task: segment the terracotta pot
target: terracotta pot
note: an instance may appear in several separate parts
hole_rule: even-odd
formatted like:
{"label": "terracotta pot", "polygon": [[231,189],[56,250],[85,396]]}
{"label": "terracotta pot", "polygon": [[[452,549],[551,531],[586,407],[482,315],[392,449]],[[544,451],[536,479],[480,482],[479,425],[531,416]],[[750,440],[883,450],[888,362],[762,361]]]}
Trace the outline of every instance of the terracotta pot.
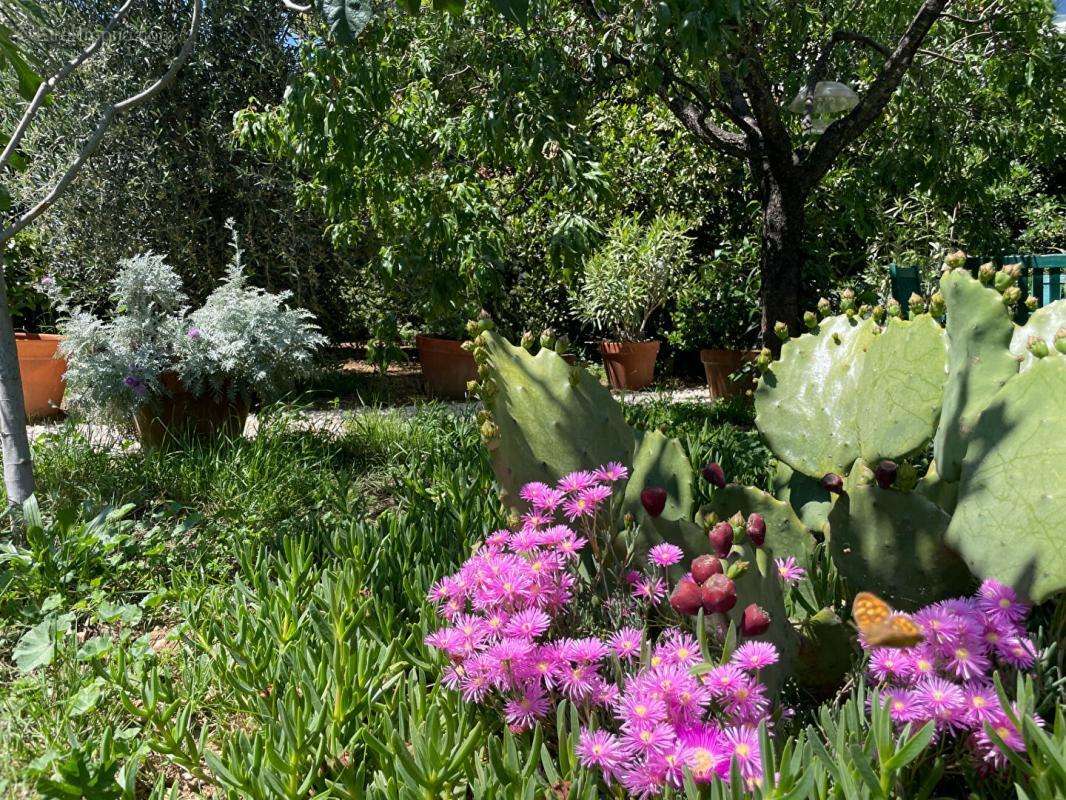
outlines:
{"label": "terracotta pot", "polygon": [[190,438],[194,440],[205,441],[225,435],[238,436],[242,434],[249,414],[249,404],[243,399],[230,400],[224,397],[207,396],[198,397],[189,392],[174,373],[163,373],[162,382],[168,394],[139,408],[134,417],[134,428],[143,447],[159,447],[170,441]]}
{"label": "terracotta pot", "polygon": [[644,388],[652,383],[654,376],[654,369],[660,345],[659,341],[627,342],[616,342],[604,341],[599,344],[604,361],[609,384],[612,388],[634,390]]}
{"label": "terracotta pot", "polygon": [[725,398],[741,394],[755,386],[754,376],[750,374],[739,381],[731,381],[729,376],[739,370],[744,363],[754,360],[758,355],[758,351],[740,350],[701,349],[700,359],[704,367],[711,399]]}
{"label": "terracotta pot", "polygon": [[416,340],[423,378],[427,393],[436,397],[450,399],[464,399],[466,395],[466,384],[477,377],[476,367],[472,354],[462,349],[460,341],[417,335]]}
{"label": "terracotta pot", "polygon": [[65,388],[63,377],[67,367],[65,359],[57,356],[57,348],[63,337],[52,334],[15,333],[17,352],[23,387],[25,409],[28,419],[52,416],[62,413],[60,406]]}

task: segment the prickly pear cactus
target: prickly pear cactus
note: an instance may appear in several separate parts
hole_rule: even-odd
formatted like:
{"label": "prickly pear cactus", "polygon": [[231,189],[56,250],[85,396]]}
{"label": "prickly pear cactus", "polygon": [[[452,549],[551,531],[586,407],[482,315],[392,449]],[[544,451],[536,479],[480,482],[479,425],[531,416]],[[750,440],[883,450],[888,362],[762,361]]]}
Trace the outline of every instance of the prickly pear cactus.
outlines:
{"label": "prickly pear cactus", "polygon": [[738,512],[746,518],[752,513],[760,513],[766,524],[766,545],[772,548],[775,557],[794,557],[801,566],[808,569],[814,546],[814,539],[788,503],[783,502],[756,488],[733,484],[729,484],[714,492],[710,503],[701,509],[702,514],[714,513],[718,519],[728,519]]}
{"label": "prickly pear cactus", "polygon": [[1066,327],[1066,300],[1060,300],[1041,308],[1032,314],[1025,325],[1016,327],[1010,346],[1010,353],[1021,361],[1020,371],[1024,372],[1030,368],[1036,359],[1029,349],[1029,341],[1032,336],[1043,339],[1052,355],[1056,352],[1055,340],[1058,332]]}
{"label": "prickly pear cactus", "polygon": [[836,567],[854,589],[875,591],[897,608],[909,610],[944,598],[966,594],[973,580],[962,559],[947,546],[945,536],[950,520],[948,514],[921,495],[881,489],[876,486],[853,486],[837,500],[830,515],[830,550]]}
{"label": "prickly pear cactus", "polygon": [[929,467],[926,474],[917,484],[915,492],[934,503],[949,514],[953,513],[956,506],[958,493],[958,483],[943,480],[936,471],[936,466],[933,462]]}
{"label": "prickly pear cactus", "polygon": [[897,459],[922,449],[933,435],[940,415],[946,371],[946,347],[942,329],[932,317],[922,314],[909,321],[892,317],[883,329],[872,319],[852,319],[845,315],[823,319],[816,332],[784,344],[781,356],[762,377],[756,395],[757,424],[777,457],[799,472],[817,480],[829,472],[844,473],[859,456],[872,463],[885,458]]}
{"label": "prickly pear cactus", "polygon": [[785,342],[780,357],[762,376],[755,394],[756,424],[775,455],[794,469],[817,479],[829,472],[844,472],[859,455],[858,433],[855,423],[859,380],[865,352],[875,337],[873,321],[840,315],[821,320],[817,331]]}
{"label": "prickly pear cactus", "polygon": [[[625,489],[621,510],[640,520],[646,547],[664,540],[676,544],[692,557],[706,551],[706,536],[693,521],[692,467],[681,444],[656,432],[636,431],[625,422],[621,408],[605,387],[584,370],[567,364],[558,354],[544,347],[534,356],[523,347],[515,347],[494,331],[480,333],[488,357],[486,363],[493,390],[481,394],[497,431],[489,444],[493,469],[510,505],[524,511],[517,491],[529,481],[553,482],[569,472],[616,461],[631,467],[631,475]],[[668,498],[665,510],[657,519],[648,516],[640,501],[640,491],[649,484],[667,489]]]}
{"label": "prickly pear cactus", "polygon": [[933,436],[940,416],[946,377],[947,346],[943,329],[930,315],[923,313],[910,320],[891,318],[882,333],[874,338],[867,349],[859,383],[856,419],[861,458],[871,464],[884,459],[894,459],[922,449]]}
{"label": "prickly pear cactus", "polygon": [[1066,358],[1054,353],[1037,361],[1025,372],[1014,377],[991,399],[970,435],[959,488],[958,502],[947,533],[948,542],[959,551],[977,576],[997,578],[1038,602],[1066,589],[1066,402]]}
{"label": "prickly pear cactus", "polygon": [[941,422],[934,440],[934,455],[940,479],[956,483],[961,478],[963,462],[971,433],[983,410],[1000,388],[1018,372],[1019,364],[1009,350],[1015,327],[1000,293],[974,279],[964,270],[954,270],[945,274],[941,281],[941,290],[947,306],[948,378],[945,389]]}
{"label": "prickly pear cactus", "polygon": [[778,462],[772,481],[773,494],[779,500],[789,504],[803,525],[812,531],[821,532],[828,521],[828,515],[832,507],[832,495],[815,479],[794,470],[783,462]]}

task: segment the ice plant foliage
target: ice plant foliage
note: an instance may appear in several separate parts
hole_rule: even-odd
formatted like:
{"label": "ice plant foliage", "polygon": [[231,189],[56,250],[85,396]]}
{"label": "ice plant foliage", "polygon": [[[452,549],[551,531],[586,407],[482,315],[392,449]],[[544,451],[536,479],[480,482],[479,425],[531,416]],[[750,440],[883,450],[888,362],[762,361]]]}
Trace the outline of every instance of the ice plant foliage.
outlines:
{"label": "ice plant foliage", "polygon": [[[637,569],[624,533],[614,531],[608,510],[614,482],[627,478],[625,466],[610,464],[596,470],[571,473],[554,485],[528,483],[519,492],[529,509],[514,530],[499,530],[488,536],[458,572],[439,581],[429,593],[446,625],[428,636],[426,642],[449,658],[442,682],[461,693],[465,700],[497,709],[514,732],[525,731],[554,712],[560,701],[574,704],[583,722],[576,754],[582,765],[599,773],[607,785],[620,785],[634,798],[659,794],[666,786],[681,787],[687,771],[699,784],[728,777],[734,768],[749,785],[761,780],[758,725],[770,722],[771,703],[758,672],[778,662],[777,649],[767,642],[744,642],[722,663],[707,663],[709,653],[665,601],[669,588],[667,570],[680,562],[684,553],[671,543],[650,549],[644,569]],[[696,585],[688,574],[677,585]],[[718,580],[728,582],[716,561]]]}
{"label": "ice plant foliage", "polygon": [[1017,751],[1025,750],[1022,736],[1003,709],[991,677],[993,669],[1007,667],[1026,669],[1033,666],[1037,654],[1023,627],[1030,608],[1018,600],[1013,590],[991,579],[983,582],[975,597],[950,599],[930,605],[912,615],[924,633],[924,640],[913,648],[897,649],[871,647],[859,637],[869,656],[868,673],[887,695],[893,720],[901,726],[909,722],[916,728],[933,720],[939,737],[964,737],[984,769],[1005,768],[1008,759],[985,728],[989,725],[1007,746]]}

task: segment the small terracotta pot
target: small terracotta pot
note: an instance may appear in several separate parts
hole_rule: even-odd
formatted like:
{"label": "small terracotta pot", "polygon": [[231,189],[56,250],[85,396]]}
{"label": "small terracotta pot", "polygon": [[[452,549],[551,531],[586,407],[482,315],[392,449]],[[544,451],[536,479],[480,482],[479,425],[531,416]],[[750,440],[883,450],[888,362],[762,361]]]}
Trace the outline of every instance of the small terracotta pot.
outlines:
{"label": "small terracotta pot", "polygon": [[159,447],[169,442],[190,438],[194,440],[205,441],[225,435],[238,436],[242,434],[249,414],[248,402],[240,398],[233,400],[223,397],[208,396],[198,397],[189,392],[174,373],[164,373],[160,378],[168,394],[140,407],[134,417],[134,428],[143,447]]}
{"label": "small terracotta pot", "polygon": [[750,374],[740,381],[731,381],[729,376],[739,370],[745,362],[753,361],[758,355],[758,351],[740,350],[701,349],[700,359],[704,367],[711,399],[725,398],[744,393],[755,386],[754,376]]}
{"label": "small terracotta pot", "polygon": [[62,339],[60,335],[48,334],[16,333],[17,354],[23,387],[24,402],[27,418],[36,418],[52,416],[62,413],[60,406],[65,389],[63,377],[67,367],[65,359],[57,356],[57,349]]}
{"label": "small terracotta pot", "polygon": [[466,386],[468,382],[477,378],[477,370],[472,354],[462,349],[460,341],[417,335],[416,340],[421,368],[426,390],[432,396],[449,399],[464,399],[467,391]]}
{"label": "small terracotta pot", "polygon": [[604,360],[609,384],[612,388],[634,390],[644,388],[652,383],[654,378],[654,370],[660,343],[654,340],[639,342],[616,342],[604,341],[600,343],[600,350]]}

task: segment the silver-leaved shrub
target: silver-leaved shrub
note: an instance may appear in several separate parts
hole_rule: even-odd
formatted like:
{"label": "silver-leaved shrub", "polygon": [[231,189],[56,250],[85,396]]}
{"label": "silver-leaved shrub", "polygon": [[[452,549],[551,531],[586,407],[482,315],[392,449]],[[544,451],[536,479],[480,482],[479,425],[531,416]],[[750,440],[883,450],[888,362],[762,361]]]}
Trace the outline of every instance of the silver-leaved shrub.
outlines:
{"label": "silver-leaved shrub", "polygon": [[235,254],[224,281],[198,309],[191,311],[178,274],[159,256],[149,253],[121,261],[110,292],[111,313],[104,318],[86,309],[68,306],[58,288],[51,289],[63,314],[59,329],[64,338],[60,349],[68,364],[65,375],[68,406],[93,420],[126,423],[139,407],[165,394],[162,376],[173,373],[192,394],[267,400],[275,397],[310,367],[314,353],[325,341],[307,310],[286,307],[289,293],[274,294],[247,285],[235,236]]}

